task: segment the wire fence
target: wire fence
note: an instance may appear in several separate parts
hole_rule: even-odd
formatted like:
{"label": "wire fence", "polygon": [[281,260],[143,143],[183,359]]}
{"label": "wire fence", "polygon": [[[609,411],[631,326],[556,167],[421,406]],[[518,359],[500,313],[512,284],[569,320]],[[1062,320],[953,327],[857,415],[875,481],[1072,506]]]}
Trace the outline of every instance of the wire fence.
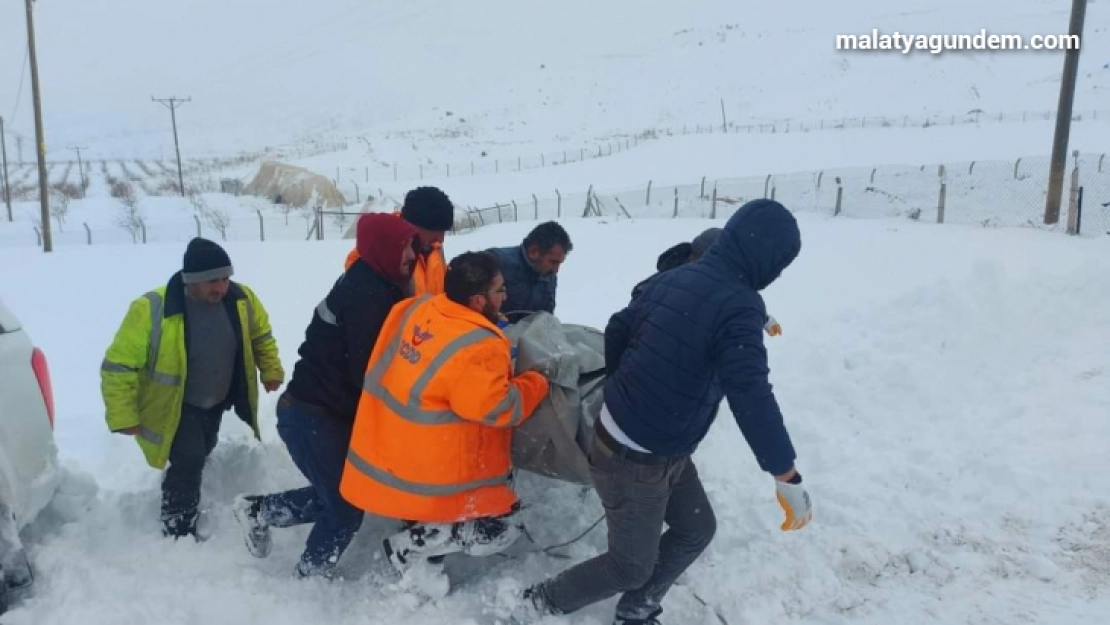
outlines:
{"label": "wire fence", "polygon": [[[381,182],[434,179],[481,175],[494,175],[576,163],[611,156],[637,147],[645,142],[663,137],[723,134],[791,134],[856,129],[895,128],[924,128],[1002,123],[1026,123],[1055,120],[1056,110],[989,113],[976,109],[962,114],[935,114],[923,116],[865,116],[833,118],[772,120],[741,124],[724,120],[717,124],[710,123],[654,128],[622,136],[615,136],[595,142],[591,145],[507,158],[487,158],[484,153],[480,158],[447,162],[435,162],[429,159],[419,163],[404,163],[375,160],[356,166],[340,166],[335,168],[333,182],[345,197],[364,198],[368,190]],[[1110,120],[1110,110],[1092,110],[1073,112],[1072,118],[1075,122]],[[329,177],[334,172],[325,172]]]}
{"label": "wire fence", "polygon": [[896,218],[987,227],[1022,227],[1089,235],[1110,234],[1110,161],[1105,154],[1076,153],[1069,160],[1063,190],[1063,202],[1058,220],[1046,224],[1045,206],[1048,191],[1049,157],[1027,157],[1009,161],[972,161],[935,165],[847,168],[747,177],[713,179],[707,177],[687,185],[656,186],[651,182],[639,187],[603,191],[591,189],[576,193],[535,194],[484,207],[467,207],[456,221],[456,231],[466,231],[496,223],[596,216],[627,218],[726,218],[743,203],[760,198],[776,199],[795,212],[813,212],[852,218]]}

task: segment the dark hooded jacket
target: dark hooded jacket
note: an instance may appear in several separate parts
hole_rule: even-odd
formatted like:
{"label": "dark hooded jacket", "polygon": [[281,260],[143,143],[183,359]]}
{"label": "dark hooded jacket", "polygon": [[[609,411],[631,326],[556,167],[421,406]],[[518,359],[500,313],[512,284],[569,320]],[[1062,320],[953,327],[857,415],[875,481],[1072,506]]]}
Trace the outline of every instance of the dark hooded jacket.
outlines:
{"label": "dark hooded jacket", "polygon": [[655,276],[629,306],[612,316],[605,331],[606,379],[604,393],[606,405],[617,426],[635,442],[654,453],[667,456],[691,455],[705,436],[725,397],[743,434],[763,470],[777,475],[787,472],[793,464],[796,455],[768,379],[769,370],[762,332],[768,317],[759,291],[771,284],[798,255],[802,243],[795,219],[781,204],[770,200],[756,200],[741,207],[728,221],[716,243],[698,260]]}
{"label": "dark hooded jacket", "polygon": [[416,228],[398,216],[381,213],[367,213],[360,218],[355,239],[360,259],[352,263],[313,312],[287,392],[294,399],[321,409],[328,414],[352,425],[362,389],[367,363],[385,319],[394,305],[411,294],[411,279],[399,270],[404,245],[415,246]]}

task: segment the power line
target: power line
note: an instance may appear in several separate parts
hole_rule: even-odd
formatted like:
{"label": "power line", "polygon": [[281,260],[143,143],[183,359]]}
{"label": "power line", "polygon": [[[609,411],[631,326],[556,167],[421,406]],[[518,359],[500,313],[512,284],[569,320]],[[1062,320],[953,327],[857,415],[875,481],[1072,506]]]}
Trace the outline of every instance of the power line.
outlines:
{"label": "power line", "polygon": [[79,167],[80,182],[83,198],[84,196],[86,185],[86,180],[83,168],[83,164],[81,156],[81,150],[87,150],[88,148],[84,146],[69,146],[69,149],[74,150],[77,155]]}
{"label": "power line", "polygon": [[21,95],[28,63],[29,45],[25,45],[24,48],[25,55],[21,67],[21,73],[15,101],[11,115],[7,118],[10,120],[14,120],[20,104],[21,102]]}
{"label": "power line", "polygon": [[179,188],[182,198],[186,195],[184,186],[181,161],[176,123],[176,108],[179,103],[183,103],[191,101],[191,97],[181,98],[174,97],[159,99],[152,96],[151,100],[160,103],[167,107],[171,112],[171,118],[175,143],[175,148],[179,178]]}

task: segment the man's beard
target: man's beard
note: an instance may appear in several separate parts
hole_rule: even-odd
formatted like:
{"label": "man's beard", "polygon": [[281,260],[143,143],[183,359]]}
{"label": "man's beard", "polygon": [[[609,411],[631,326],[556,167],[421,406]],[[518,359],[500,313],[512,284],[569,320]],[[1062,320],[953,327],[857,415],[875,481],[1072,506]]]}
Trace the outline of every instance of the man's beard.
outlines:
{"label": "man's beard", "polygon": [[492,302],[487,302],[482,311],[482,315],[492,322],[496,324],[498,320],[498,316],[499,312],[496,306],[494,306]]}

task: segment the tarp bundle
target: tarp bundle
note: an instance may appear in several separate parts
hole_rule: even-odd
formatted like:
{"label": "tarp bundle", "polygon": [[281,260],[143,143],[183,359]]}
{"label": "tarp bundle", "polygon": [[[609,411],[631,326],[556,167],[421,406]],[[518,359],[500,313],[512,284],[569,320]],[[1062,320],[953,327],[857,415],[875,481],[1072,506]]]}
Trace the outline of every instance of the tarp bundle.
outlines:
{"label": "tarp bundle", "polygon": [[506,328],[505,332],[517,349],[515,369],[518,373],[530,370],[539,370],[548,377],[551,391],[530,419],[514,430],[512,445],[512,460],[516,468],[564,481],[585,485],[591,484],[586,452],[593,435],[593,426],[600,413],[605,369],[603,332],[586,326],[563,324],[548,312],[536,312]]}

